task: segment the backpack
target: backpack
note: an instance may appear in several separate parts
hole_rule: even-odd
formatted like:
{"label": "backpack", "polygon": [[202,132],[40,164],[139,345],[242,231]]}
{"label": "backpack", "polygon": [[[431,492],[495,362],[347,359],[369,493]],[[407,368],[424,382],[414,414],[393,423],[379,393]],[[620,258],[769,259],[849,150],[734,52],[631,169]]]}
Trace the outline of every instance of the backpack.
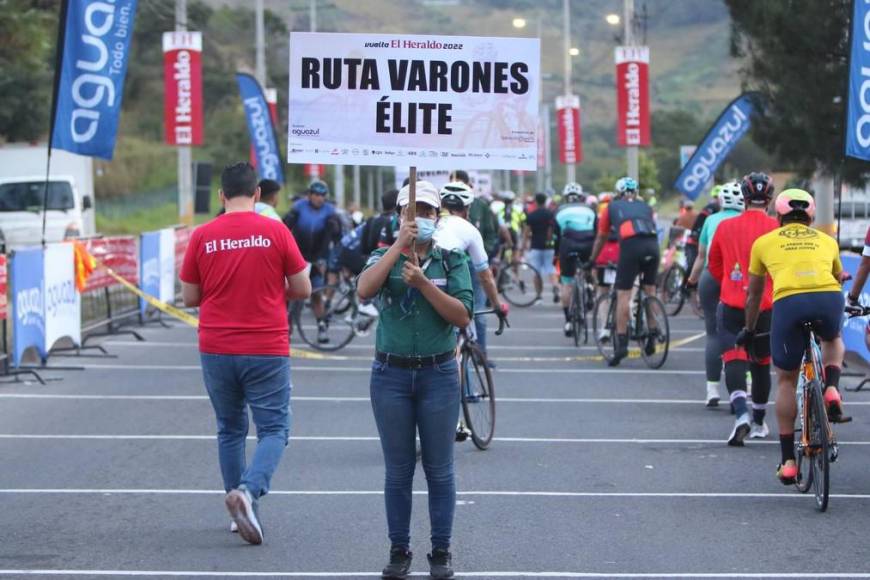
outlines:
{"label": "backpack", "polygon": [[343,249],[353,252],[360,252],[365,235],[365,230],[368,224],[366,221],[344,235],[341,239],[340,244]]}

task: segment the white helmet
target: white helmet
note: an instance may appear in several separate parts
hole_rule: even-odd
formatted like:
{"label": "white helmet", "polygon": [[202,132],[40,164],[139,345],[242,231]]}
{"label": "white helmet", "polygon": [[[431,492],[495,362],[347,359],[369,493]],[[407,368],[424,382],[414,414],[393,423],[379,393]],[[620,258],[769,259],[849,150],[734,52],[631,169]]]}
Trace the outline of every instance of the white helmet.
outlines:
{"label": "white helmet", "polygon": [[721,209],[730,209],[742,212],[744,209],[744,198],[740,184],[736,182],[729,182],[720,186],[718,193],[718,197]]}
{"label": "white helmet", "polygon": [[471,205],[474,199],[474,193],[470,186],[460,181],[456,181],[445,184],[440,191],[441,202],[444,207],[457,209]]}
{"label": "white helmet", "polygon": [[579,183],[575,182],[569,182],[564,186],[562,194],[564,196],[575,195],[579,196],[583,195],[583,188]]}
{"label": "white helmet", "polygon": [[499,191],[498,197],[506,201],[512,201],[516,198],[516,194],[513,191],[509,190],[505,190],[500,192]]}
{"label": "white helmet", "polygon": [[615,188],[618,195],[633,194],[637,194],[639,187],[637,181],[630,177],[623,177],[616,181]]}

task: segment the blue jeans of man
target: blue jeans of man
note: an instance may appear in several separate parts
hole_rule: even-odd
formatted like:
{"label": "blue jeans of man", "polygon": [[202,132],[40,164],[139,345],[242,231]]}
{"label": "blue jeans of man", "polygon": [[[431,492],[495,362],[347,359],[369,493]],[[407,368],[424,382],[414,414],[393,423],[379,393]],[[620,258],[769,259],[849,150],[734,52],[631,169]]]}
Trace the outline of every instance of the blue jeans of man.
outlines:
{"label": "blue jeans of man", "polygon": [[393,367],[377,361],[373,363],[370,386],[371,401],[385,460],[385,499],[389,538],[393,546],[409,547],[413,480],[416,464],[415,432],[419,430],[423,468],[427,479],[432,548],[450,548],[456,496],[453,462],[454,439],[460,405],[460,391],[458,365],[454,359],[433,367],[414,370]]}
{"label": "blue jeans of man", "polygon": [[[471,277],[474,300],[474,307],[475,311],[486,309],[486,302],[487,298],[479,279],[478,273],[472,273]],[[476,338],[477,343],[486,355],[487,335],[487,324],[485,315],[476,315],[474,319]]]}
{"label": "blue jeans of man", "polygon": [[[217,424],[219,461],[225,490],[229,491],[244,485],[255,499],[265,495],[269,490],[271,478],[279,463],[288,442],[291,421],[290,398],[291,387],[289,356],[227,355],[201,353],[201,360],[205,385],[215,412]],[[248,434],[248,407],[250,407],[257,433],[258,442],[251,465],[246,465],[246,438]]]}

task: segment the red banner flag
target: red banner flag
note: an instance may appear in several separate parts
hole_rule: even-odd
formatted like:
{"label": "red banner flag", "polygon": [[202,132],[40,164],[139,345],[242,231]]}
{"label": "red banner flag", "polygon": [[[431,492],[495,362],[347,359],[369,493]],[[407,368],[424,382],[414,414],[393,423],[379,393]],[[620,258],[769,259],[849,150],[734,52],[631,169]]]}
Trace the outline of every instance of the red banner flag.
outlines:
{"label": "red banner flag", "polygon": [[618,115],[617,136],[618,145],[622,147],[635,146],[645,147],[650,145],[649,63],[649,47],[631,46],[616,47],[615,57],[616,67],[617,110]]}
{"label": "red banner flag", "polygon": [[560,158],[561,164],[575,164],[582,162],[582,146],[580,124],[580,98],[575,95],[557,97],[556,103]]}
{"label": "red banner flag", "polygon": [[164,71],[165,90],[164,107],[165,141],[170,145],[202,145],[203,136],[203,109],[201,64],[202,36],[200,32],[175,31],[163,33]]}

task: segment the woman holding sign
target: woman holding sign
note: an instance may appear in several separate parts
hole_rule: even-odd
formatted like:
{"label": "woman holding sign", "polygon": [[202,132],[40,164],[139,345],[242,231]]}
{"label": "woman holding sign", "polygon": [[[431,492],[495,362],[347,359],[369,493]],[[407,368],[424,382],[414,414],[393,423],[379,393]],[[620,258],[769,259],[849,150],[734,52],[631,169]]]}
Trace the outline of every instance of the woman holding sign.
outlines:
{"label": "woman holding sign", "polygon": [[459,374],[455,358],[456,338],[455,327],[467,326],[472,318],[473,298],[469,268],[464,255],[440,249],[432,243],[440,205],[438,190],[430,182],[416,182],[416,196],[407,184],[398,195],[401,225],[396,243],[373,253],[358,281],[358,294],[363,299],[375,299],[380,315],[376,339],[376,356],[372,366],[370,394],[385,461],[385,502],[391,547],[389,563],[383,571],[383,578],[406,578],[411,567],[410,528],[413,477],[416,464],[415,434],[419,431],[423,466],[427,479],[432,548],[428,557],[432,578],[449,578],[453,576],[449,551],[456,495],[453,465],[454,436],[460,408]]}

